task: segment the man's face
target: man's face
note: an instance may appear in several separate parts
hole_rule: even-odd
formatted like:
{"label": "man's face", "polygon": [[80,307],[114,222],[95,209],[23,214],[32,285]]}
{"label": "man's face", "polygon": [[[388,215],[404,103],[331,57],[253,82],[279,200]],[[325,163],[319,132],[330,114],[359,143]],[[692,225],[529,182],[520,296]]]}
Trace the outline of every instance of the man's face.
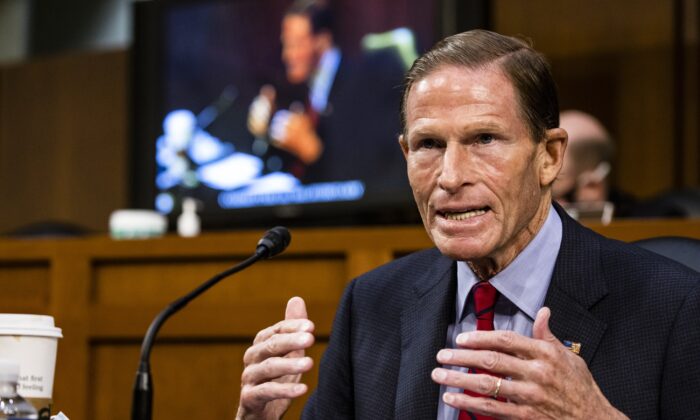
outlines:
{"label": "man's face", "polygon": [[[513,86],[499,68],[492,66],[476,70],[445,65],[412,86],[406,105],[406,136],[400,140],[407,162],[409,180],[427,232],[442,253],[457,260],[474,260],[487,259],[508,264],[537,232],[547,213],[550,198],[548,185],[552,182],[561,163],[556,147],[553,160],[550,141],[535,142],[519,113],[519,106]],[[565,145],[565,135],[559,146]]]}
{"label": "man's face", "polygon": [[317,63],[315,40],[309,18],[301,15],[287,15],[282,22],[281,38],[282,48],[282,60],[285,66],[288,80],[292,83],[301,83],[308,80]]}

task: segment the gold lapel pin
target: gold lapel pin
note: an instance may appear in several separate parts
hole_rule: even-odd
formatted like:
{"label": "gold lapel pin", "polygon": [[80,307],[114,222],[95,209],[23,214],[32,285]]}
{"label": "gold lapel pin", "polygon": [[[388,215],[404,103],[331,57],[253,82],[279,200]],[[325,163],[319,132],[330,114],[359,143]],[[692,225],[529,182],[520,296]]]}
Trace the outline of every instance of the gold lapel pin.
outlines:
{"label": "gold lapel pin", "polygon": [[566,347],[572,352],[577,355],[579,355],[581,350],[581,343],[579,342],[575,342],[567,340],[564,340],[563,343],[565,347]]}

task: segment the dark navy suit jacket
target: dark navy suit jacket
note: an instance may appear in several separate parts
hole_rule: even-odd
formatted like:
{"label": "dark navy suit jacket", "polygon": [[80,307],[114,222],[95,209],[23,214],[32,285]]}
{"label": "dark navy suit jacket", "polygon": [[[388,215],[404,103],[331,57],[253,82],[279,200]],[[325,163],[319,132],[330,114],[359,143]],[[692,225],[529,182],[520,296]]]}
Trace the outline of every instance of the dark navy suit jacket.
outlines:
{"label": "dark navy suit jacket", "polygon": [[405,160],[398,143],[400,127],[399,109],[404,68],[394,50],[365,53],[360,59],[352,61],[343,56],[329,94],[327,108],[319,117],[316,129],[323,143],[323,152],[318,161],[309,166],[304,177],[304,182],[335,181],[358,179],[364,181],[368,198],[380,199],[389,192],[397,194],[404,190],[406,196],[410,192],[406,176]]}
{"label": "dark navy suit jacket", "polygon": [[[680,265],[634,246],[605,238],[581,226],[557,208],[563,223],[563,239],[545,302],[552,312],[550,328],[559,339],[581,342],[581,354],[601,390],[614,406],[634,419],[700,419],[700,275]],[[447,326],[453,320],[456,283],[456,263],[432,249],[402,258],[359,277],[347,287],[336,315],[329,345],[321,361],[318,387],[308,402],[303,415],[304,419],[436,419],[440,387],[430,379],[431,370],[438,366],[435,355],[445,345]]]}

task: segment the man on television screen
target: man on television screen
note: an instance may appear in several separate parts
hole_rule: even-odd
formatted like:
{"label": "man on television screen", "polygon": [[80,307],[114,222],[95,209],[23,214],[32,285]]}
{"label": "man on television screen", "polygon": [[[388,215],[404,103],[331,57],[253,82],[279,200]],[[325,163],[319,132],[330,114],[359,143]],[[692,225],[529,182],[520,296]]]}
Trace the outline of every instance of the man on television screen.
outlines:
{"label": "man on television screen", "polygon": [[[684,267],[633,246],[604,238],[578,224],[552,202],[551,187],[561,167],[568,134],[559,127],[558,101],[554,82],[545,59],[523,41],[479,29],[448,37],[416,61],[406,76],[402,113],[404,129],[399,141],[407,162],[409,180],[426,229],[436,248],[404,257],[353,280],[346,288],[334,322],[329,344],[321,362],[318,387],[306,404],[303,418],[416,419],[559,418],[700,418],[700,327],[700,275]],[[299,379],[314,363],[303,352],[314,343],[313,324],[307,317],[303,299],[293,297],[288,304],[285,320],[261,331],[245,355],[238,418],[280,418],[292,400],[308,391]]]}
{"label": "man on television screen", "polygon": [[281,24],[282,61],[284,65],[287,85],[282,86],[264,85],[250,107],[248,118],[248,129],[259,139],[267,139],[277,149],[285,152],[286,169],[305,182],[334,181],[360,179],[372,184],[367,186],[374,188],[386,182],[405,183],[396,173],[403,168],[403,160],[395,146],[394,139],[400,128],[396,118],[385,118],[398,110],[400,99],[400,86],[404,68],[397,51],[392,50],[365,52],[359,57],[350,57],[339,49],[334,34],[334,20],[330,7],[320,0],[297,0],[286,11]]}

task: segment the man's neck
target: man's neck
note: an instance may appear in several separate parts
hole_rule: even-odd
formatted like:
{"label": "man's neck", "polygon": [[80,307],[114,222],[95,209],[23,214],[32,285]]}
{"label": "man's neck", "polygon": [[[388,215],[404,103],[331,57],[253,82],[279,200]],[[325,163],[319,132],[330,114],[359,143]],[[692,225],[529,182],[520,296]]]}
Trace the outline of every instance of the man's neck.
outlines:
{"label": "man's neck", "polygon": [[470,268],[481,281],[489,280],[508,266],[532,240],[541,229],[545,222],[549,213],[551,206],[551,196],[548,195],[541,203],[535,215],[531,220],[517,235],[517,239],[504,250],[497,250],[493,255],[468,261],[466,262]]}

